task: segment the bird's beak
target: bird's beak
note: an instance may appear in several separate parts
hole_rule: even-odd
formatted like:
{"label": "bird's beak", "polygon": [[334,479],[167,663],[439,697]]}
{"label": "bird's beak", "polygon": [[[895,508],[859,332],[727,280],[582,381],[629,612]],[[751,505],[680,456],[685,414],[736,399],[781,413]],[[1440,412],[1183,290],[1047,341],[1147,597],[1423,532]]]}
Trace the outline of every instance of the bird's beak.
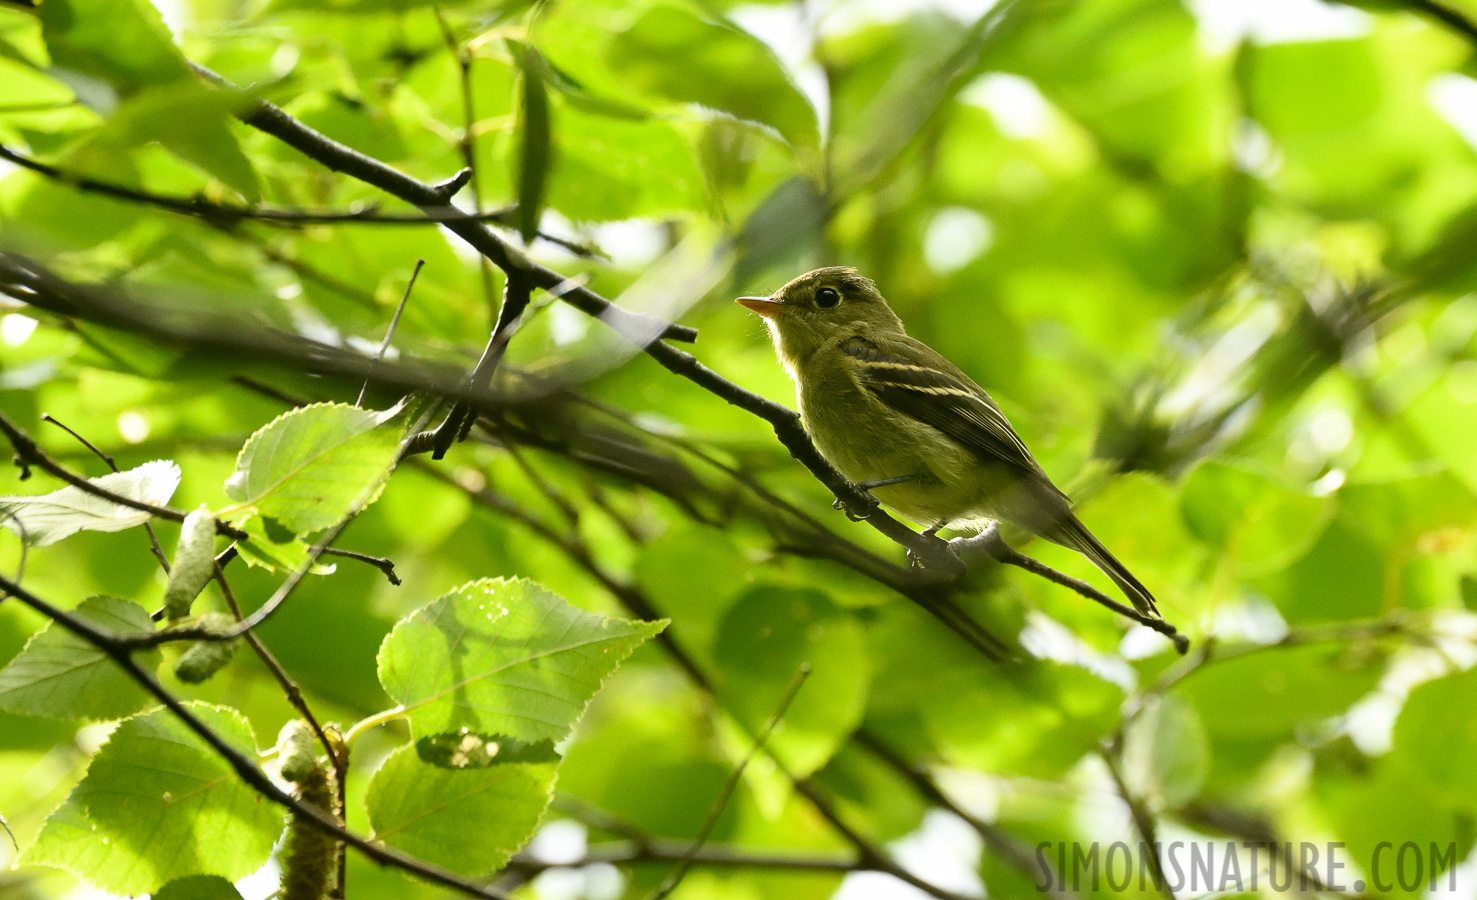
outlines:
{"label": "bird's beak", "polygon": [[782,301],[776,300],[766,297],[747,296],[737,298],[736,302],[767,319],[774,317],[784,310],[786,304]]}

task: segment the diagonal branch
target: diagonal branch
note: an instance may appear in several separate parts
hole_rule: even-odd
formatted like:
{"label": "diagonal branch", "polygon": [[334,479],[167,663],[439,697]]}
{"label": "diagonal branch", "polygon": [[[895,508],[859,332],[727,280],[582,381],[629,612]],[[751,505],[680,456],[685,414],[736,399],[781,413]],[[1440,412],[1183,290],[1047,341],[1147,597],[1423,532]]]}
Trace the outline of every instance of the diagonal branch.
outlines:
{"label": "diagonal branch", "polygon": [[[1391,0],[1390,5],[1433,20],[1458,34],[1477,46],[1477,22],[1469,17],[1455,6],[1442,0]],[[1365,4],[1343,0],[1335,0],[1345,5],[1358,9],[1365,8]]]}
{"label": "diagonal branch", "polygon": [[[665,332],[634,330],[630,315],[583,286],[573,286],[561,298],[607,323],[667,369],[726,401],[768,422],[783,446],[839,499],[846,509],[921,560],[930,582],[957,583],[966,573],[966,566],[942,539],[919,533],[878,508],[875,499],[842,476],[820,453],[803,428],[798,413],[727,380],[688,353],[663,342],[660,338],[696,336],[690,329],[675,335],[671,325]],[[258,101],[237,116],[245,123],[276,137],[324,165],[423,207],[437,209],[447,201],[436,189],[318,132],[269,102]],[[511,277],[525,273],[534,286],[549,290],[569,283],[562,275],[533,261],[480,223],[454,222],[446,225]],[[992,33],[1002,14],[983,18],[978,26],[980,38]],[[222,78],[204,67],[194,66],[198,74],[218,84],[227,84]],[[1064,575],[1055,582],[1077,589]],[[1045,567],[1037,563],[1036,574],[1044,574]]]}
{"label": "diagonal branch", "polygon": [[[465,178],[440,188],[427,184],[312,129],[273,104],[258,99],[237,115],[244,123],[272,135],[329,168],[386,191],[433,214],[455,211],[448,200],[465,182]],[[646,315],[625,310],[580,285],[566,292],[560,299],[607,324],[638,346],[645,346],[664,338],[690,342],[696,339],[696,331],[688,327],[663,322]],[[535,286],[547,290],[566,281],[564,276],[533,261],[480,222],[451,220],[444,225],[505,272],[518,269],[527,273]],[[229,83],[210,70],[196,64],[195,71],[205,79],[224,86]]]}

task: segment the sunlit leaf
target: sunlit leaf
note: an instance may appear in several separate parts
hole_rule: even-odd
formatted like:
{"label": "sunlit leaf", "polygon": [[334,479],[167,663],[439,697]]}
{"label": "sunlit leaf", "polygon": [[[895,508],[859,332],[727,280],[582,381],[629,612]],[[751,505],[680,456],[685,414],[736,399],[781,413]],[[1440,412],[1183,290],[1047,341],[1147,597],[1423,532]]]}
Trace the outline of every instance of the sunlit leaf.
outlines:
{"label": "sunlit leaf", "polygon": [[[32,637],[23,650],[0,671],[0,710],[50,718],[100,720],[122,718],[155,701],[102,650],[53,621]],[[75,616],[113,635],[130,636],[152,633],[155,629],[148,612],[135,603],[112,597],[100,596],[87,599],[74,612]],[[152,672],[160,661],[159,651],[151,649],[133,654],[134,661]]]}
{"label": "sunlit leaf", "polygon": [[757,733],[776,711],[804,663],[810,666],[810,675],[784,716],[783,725],[770,744],[796,773],[806,775],[823,765],[859,723],[872,677],[862,631],[854,619],[820,591],[760,585],[745,592],[734,603],[720,625],[712,652],[719,674],[719,693],[750,733]]}
{"label": "sunlit leaf", "polygon": [[[119,505],[70,485],[46,495],[0,497],[0,523],[35,546],[46,546],[82,530],[113,532],[141,525],[152,518],[151,513]],[[88,481],[101,488],[136,501],[157,506],[166,505],[180,482],[180,467],[169,460],[156,460],[126,471],[105,475]]]}
{"label": "sunlit leaf", "polygon": [[767,46],[754,37],[724,22],[703,19],[682,7],[664,3],[651,6],[611,43],[609,64],[632,85],[674,100],[699,104],[742,118],[768,125],[799,147],[812,148],[818,144],[816,114]]}
{"label": "sunlit leaf", "polygon": [[420,736],[467,730],[481,734],[505,735],[526,743],[564,738],[604,679],[636,648],[662,630],[666,623],[611,619],[581,611],[534,583],[523,579],[484,579],[465,585],[401,621],[386,638],[379,654],[379,677],[389,695],[407,710],[414,734]]}
{"label": "sunlit leaf", "polygon": [[174,45],[168,29],[156,8],[145,0],[59,0],[42,6],[40,14],[48,50],[55,64],[89,76],[106,79],[122,90],[185,80],[191,77],[183,56]]}
{"label": "sunlit leaf", "polygon": [[554,151],[547,86],[548,64],[535,49],[527,45],[514,44],[522,75],[519,92],[518,195],[519,231],[525,243],[532,241],[538,230],[546,189],[546,182]]}
{"label": "sunlit leaf", "polygon": [[400,434],[381,427],[400,410],[370,411],[341,404],[323,403],[294,409],[265,426],[248,440],[237,459],[236,471],[226,483],[227,495],[301,536],[333,525],[351,512],[370,504],[378,495],[398,455]]}
{"label": "sunlit leaf", "polygon": [[[258,869],[267,859],[284,825],[284,811],[241,781],[230,765],[165,709],[122,722],[95,757],[86,776],[62,806],[51,815],[33,844],[22,854],[21,863],[66,869],[105,891],[123,895],[155,892],[172,880],[193,875],[217,875],[234,881]],[[239,711],[193,703],[192,712],[243,754],[255,755],[255,742],[250,727]]]}
{"label": "sunlit leaf", "polygon": [[404,747],[395,752],[372,777],[366,799],[370,821],[377,838],[415,856],[467,875],[487,874],[501,867],[530,838],[551,798],[555,775],[554,763],[510,763],[480,768],[448,769],[427,764],[418,757],[414,747]]}

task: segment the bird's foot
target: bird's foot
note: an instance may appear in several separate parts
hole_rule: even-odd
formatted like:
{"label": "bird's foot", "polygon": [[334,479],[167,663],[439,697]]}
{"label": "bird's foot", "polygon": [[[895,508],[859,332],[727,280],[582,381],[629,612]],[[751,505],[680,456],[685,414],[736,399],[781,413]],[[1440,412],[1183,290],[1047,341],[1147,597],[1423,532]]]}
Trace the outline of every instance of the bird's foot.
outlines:
{"label": "bird's foot", "polygon": [[[924,529],[921,533],[925,538],[934,538],[941,529],[944,528],[946,523],[939,523]],[[914,551],[910,549],[906,553],[911,567],[916,568],[923,568],[923,562],[919,555]]]}
{"label": "bird's foot", "polygon": [[907,475],[890,478],[856,483],[854,486],[866,497],[866,506],[864,510],[859,512],[849,507],[842,499],[838,498],[832,504],[834,509],[844,511],[851,521],[860,521],[868,517],[875,508],[879,505],[879,501],[869,493],[871,489],[900,483],[914,479],[913,475]]}
{"label": "bird's foot", "polygon": [[843,511],[850,521],[855,522],[864,520],[870,516],[871,512],[877,508],[880,502],[865,491],[861,491],[866,500],[866,505],[862,511],[858,512],[838,498],[832,502],[833,509]]}

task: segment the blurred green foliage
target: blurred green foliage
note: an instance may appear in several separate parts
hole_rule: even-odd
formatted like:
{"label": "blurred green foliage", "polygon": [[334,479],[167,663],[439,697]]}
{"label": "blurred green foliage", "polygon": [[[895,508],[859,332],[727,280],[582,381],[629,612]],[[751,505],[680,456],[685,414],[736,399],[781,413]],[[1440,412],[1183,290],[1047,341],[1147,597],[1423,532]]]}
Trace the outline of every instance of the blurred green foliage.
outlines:
{"label": "blurred green foliage", "polygon": [[[449,701],[437,729],[554,743],[558,753],[481,769],[441,767],[398,725],[368,733],[354,746],[348,826],[462,872],[486,876],[525,840],[557,785],[545,828],[581,821],[592,847],[630,834],[688,841],[803,662],[813,668],[771,751],[877,845],[928,834],[930,799],[867,747],[877,741],[933,777],[1005,844],[1112,841],[1134,833],[1103,755],[1166,839],[1342,841],[1364,875],[1379,842],[1437,842],[1468,858],[1477,814],[1477,647],[1477,163],[1471,42],[1393,1],[1327,8],[1328,35],[1224,34],[1224,3],[1165,0],[1020,0],[998,4],[758,3],[601,0],[435,4],[413,0],[176,0],[45,0],[37,11],[0,3],[0,144],[70,173],[169,197],[294,209],[415,211],[233,119],[253,96],[426,183],[444,180],[471,159],[481,207],[521,204],[516,223],[608,253],[582,258],[535,237],[531,255],[622,304],[699,327],[702,362],[766,398],[794,402],[761,327],[728,299],[768,291],[813,265],[850,264],[874,278],[907,324],[987,387],[1090,526],[1157,594],[1166,616],[1196,642],[1188,658],[1073,593],[1016,570],[976,572],[956,599],[986,625],[1020,636],[1031,662],[993,665],[886,586],[811,552],[826,533],[901,564],[901,550],[829,509],[831,497],[776,444],[768,426],[624,348],[600,323],[538,294],[505,364],[559,388],[516,404],[444,460],[403,463],[377,493],[402,424],[351,408],[360,385],[149,339],[0,297],[0,409],[73,470],[100,477],[106,466],[39,416],[47,412],[132,468],[159,458],[181,467],[174,508],[252,513],[231,587],[255,609],[305,557],[307,539],[368,499],[337,545],[394,560],[402,585],[351,559],[328,560],[258,632],[324,719],[349,726],[463,657],[437,652],[475,579],[526,576],[562,622],[629,629],[630,657],[568,731],[616,660],[570,659],[578,688],[537,728],[499,714],[508,697],[555,690],[538,679],[495,681],[468,708]],[[483,344],[502,286],[449,231],[417,224],[270,225],[183,216],[0,167],[0,248],[185,314],[205,308],[373,352],[417,262],[425,259],[390,352],[469,366]],[[217,896],[266,860],[280,818],[158,711],[103,726],[145,702],[107,664],[12,599],[0,608],[0,810],[32,863],[59,866],[114,891],[145,891],[183,875],[157,896]],[[25,554],[24,585],[60,606],[143,630],[166,585],[142,530],[80,533]],[[711,834],[725,848],[824,855],[853,850],[770,760],[749,767]],[[250,750],[295,715],[257,657],[246,653],[198,687],[159,676]],[[843,874],[697,867],[680,898],[829,897]],[[178,863],[129,869],[88,830],[137,812],[183,851]],[[153,779],[207,779],[200,810],[136,808],[107,798],[138,770]],[[1036,895],[1018,860],[991,842],[967,856],[992,898]],[[449,896],[352,858],[350,898]],[[645,896],[671,864],[634,863],[605,894],[591,869],[580,875],[587,897]],[[73,877],[37,865],[0,884],[0,897],[62,895]],[[67,648],[85,657],[42,698],[26,669]],[[1032,544],[1025,552],[1110,590],[1075,554]],[[42,494],[61,485],[5,467],[0,495]],[[296,400],[339,402],[335,421],[278,419]],[[167,743],[185,768],[160,772],[141,738]],[[21,542],[0,533],[0,572],[18,571]],[[672,620],[660,640],[635,649],[655,628],[590,616]],[[188,62],[213,68],[242,92],[207,85]],[[371,387],[364,409],[389,409],[400,399]],[[196,610],[225,608],[212,587]]]}

